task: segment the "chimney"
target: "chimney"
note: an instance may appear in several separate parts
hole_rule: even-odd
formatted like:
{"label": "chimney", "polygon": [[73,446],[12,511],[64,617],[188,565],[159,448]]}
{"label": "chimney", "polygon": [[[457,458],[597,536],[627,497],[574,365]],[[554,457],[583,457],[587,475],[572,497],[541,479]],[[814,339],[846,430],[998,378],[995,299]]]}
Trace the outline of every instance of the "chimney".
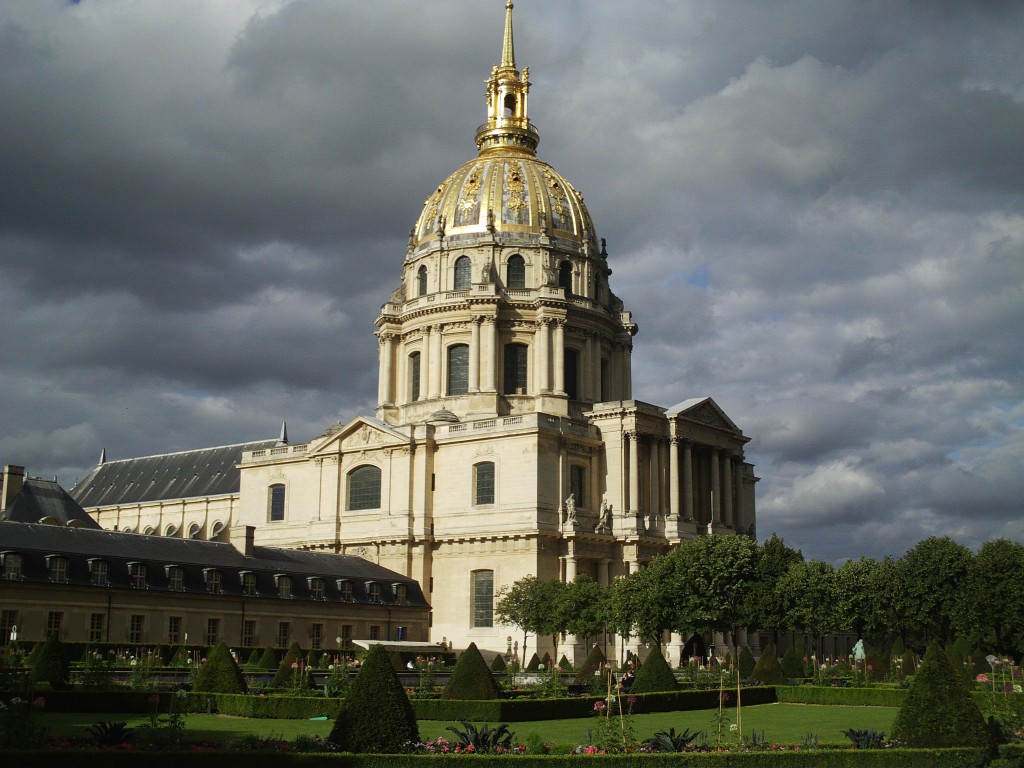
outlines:
{"label": "chimney", "polygon": [[254,552],[255,526],[245,526],[245,540],[244,555],[247,557],[254,557]]}
{"label": "chimney", "polygon": [[6,510],[16,497],[21,493],[24,481],[25,472],[24,467],[12,465],[4,465],[2,475],[2,481],[0,481],[0,511]]}

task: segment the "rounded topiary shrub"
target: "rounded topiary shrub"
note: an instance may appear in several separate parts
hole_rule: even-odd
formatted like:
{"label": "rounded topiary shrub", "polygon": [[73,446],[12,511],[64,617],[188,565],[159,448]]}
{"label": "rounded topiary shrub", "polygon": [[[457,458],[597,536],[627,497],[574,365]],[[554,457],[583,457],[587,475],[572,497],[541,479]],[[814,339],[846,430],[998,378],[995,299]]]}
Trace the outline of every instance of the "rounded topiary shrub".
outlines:
{"label": "rounded topiary shrub", "polygon": [[764,648],[751,673],[751,679],[766,685],[784,685],[788,680],[776,656],[775,646],[770,644]]}
{"label": "rounded topiary shrub", "polygon": [[507,671],[507,665],[502,655],[500,654],[496,654],[490,666],[490,670],[494,673],[503,673]]}
{"label": "rounded topiary shrub", "polygon": [[226,644],[221,642],[211,650],[205,662],[201,665],[193,686],[193,691],[216,693],[247,693],[247,685],[241,671]]}
{"label": "rounded topiary shrub", "polygon": [[783,672],[786,678],[794,680],[803,678],[804,674],[803,662],[798,648],[794,645],[789,648],[784,654],[781,664]]}
{"label": "rounded topiary shrub", "polygon": [[934,640],[929,646],[893,724],[892,738],[905,747],[935,748],[954,747],[990,747],[990,736],[983,717],[968,689],[959,670],[954,669],[947,656]]}
{"label": "rounded topiary shrub", "polygon": [[500,690],[482,656],[474,643],[470,644],[461,655],[452,671],[448,682],[441,693],[441,698],[447,700],[488,700],[500,698]]}
{"label": "rounded topiary shrub", "polygon": [[599,647],[595,645],[591,649],[583,663],[579,667],[574,680],[574,684],[579,685],[588,685],[592,683],[595,677],[606,661],[606,657]]}
{"label": "rounded topiary shrub", "polygon": [[388,652],[380,645],[372,647],[347,692],[329,738],[344,751],[358,753],[399,753],[407,750],[407,743],[420,741],[414,712],[403,687],[391,664]]}
{"label": "rounded topiary shrub", "polygon": [[258,664],[259,668],[263,670],[275,670],[278,668],[279,660],[277,652],[272,647],[266,647],[259,659]]}
{"label": "rounded topiary shrub", "polygon": [[674,673],[662,654],[660,648],[653,648],[637,671],[629,692],[633,694],[673,691],[679,689]]}
{"label": "rounded topiary shrub", "polygon": [[66,649],[56,633],[51,633],[41,647],[32,664],[32,676],[35,682],[47,682],[53,690],[62,690],[69,686],[70,661],[67,656]]}
{"label": "rounded topiary shrub", "polygon": [[739,652],[737,665],[742,679],[746,680],[751,677],[756,664],[756,660],[748,647],[744,646]]}

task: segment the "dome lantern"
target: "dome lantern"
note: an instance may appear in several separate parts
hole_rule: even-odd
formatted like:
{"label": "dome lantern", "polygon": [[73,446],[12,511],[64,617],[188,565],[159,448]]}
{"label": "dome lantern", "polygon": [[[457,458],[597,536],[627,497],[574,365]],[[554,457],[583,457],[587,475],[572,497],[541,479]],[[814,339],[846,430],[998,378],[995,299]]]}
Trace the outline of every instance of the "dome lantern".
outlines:
{"label": "dome lantern", "polygon": [[512,16],[513,3],[509,0],[506,3],[506,15],[501,64],[493,68],[490,78],[486,79],[487,95],[487,121],[476,130],[476,143],[482,154],[495,149],[507,150],[516,149],[533,155],[539,142],[538,132],[528,119],[529,68],[524,68],[521,73],[516,66],[514,52]]}

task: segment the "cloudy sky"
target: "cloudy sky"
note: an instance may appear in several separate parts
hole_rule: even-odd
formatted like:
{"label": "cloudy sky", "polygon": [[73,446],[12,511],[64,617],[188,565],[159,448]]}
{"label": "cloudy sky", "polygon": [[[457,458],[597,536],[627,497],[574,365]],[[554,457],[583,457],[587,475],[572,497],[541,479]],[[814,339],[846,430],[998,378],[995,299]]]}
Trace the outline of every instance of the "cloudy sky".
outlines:
{"label": "cloudy sky", "polygon": [[[810,558],[898,555],[923,537],[948,534],[971,546],[998,536],[1024,540],[1024,61],[1024,6],[1018,2],[808,2],[521,0],[516,7],[516,62],[531,67],[531,117],[542,133],[539,152],[581,190],[610,253],[614,287],[641,326],[634,350],[635,397],[663,405],[710,394],[752,438],[747,454],[758,470],[759,536],[776,531]],[[427,194],[474,151],[473,130],[485,118],[483,81],[499,58],[504,11],[501,0],[307,0],[296,2],[249,0],[1,0],[0,16],[0,459],[73,486],[105,449],[111,459],[273,437],[286,419],[294,443],[374,407],[376,367],[372,319],[398,281],[407,235]]]}

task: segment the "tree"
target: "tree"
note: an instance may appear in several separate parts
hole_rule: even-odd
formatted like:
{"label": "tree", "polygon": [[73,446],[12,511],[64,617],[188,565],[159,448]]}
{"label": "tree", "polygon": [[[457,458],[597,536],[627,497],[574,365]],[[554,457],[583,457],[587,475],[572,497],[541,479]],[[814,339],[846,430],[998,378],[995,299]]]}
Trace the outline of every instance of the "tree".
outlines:
{"label": "tree", "polygon": [[32,662],[32,675],[34,680],[48,683],[53,690],[62,690],[68,687],[69,683],[70,663],[66,648],[55,631],[48,636]]}
{"label": "tree", "polygon": [[535,576],[529,575],[518,580],[510,586],[503,586],[498,593],[498,598],[495,604],[495,617],[499,622],[519,627],[523,632],[522,657],[525,663],[527,640],[530,634],[539,635],[546,632],[546,612],[550,609],[545,603],[544,582]]}
{"label": "tree", "polygon": [[802,552],[785,545],[783,540],[774,533],[764,543],[760,550],[753,578],[749,586],[745,611],[745,623],[749,626],[771,632],[773,641],[777,646],[779,641],[779,632],[784,628],[785,618],[775,592],[777,582],[793,563],[803,561]]}
{"label": "tree", "polygon": [[604,632],[609,622],[610,596],[608,588],[603,587],[587,574],[580,574],[568,584],[564,598],[567,617],[566,631],[583,638],[585,645],[590,648],[592,638]]}
{"label": "tree", "polygon": [[890,635],[895,635],[905,645],[910,644],[912,619],[905,570],[900,567],[899,562],[890,556],[877,563],[876,567],[868,576],[868,613],[865,626],[868,631],[883,632]]}
{"label": "tree", "polygon": [[787,628],[801,632],[810,633],[814,639],[815,653],[819,647],[821,634],[835,631],[837,622],[835,611],[836,592],[835,583],[835,572],[830,564],[819,560],[793,563],[779,581],[777,592],[780,600],[785,607],[785,623]]}
{"label": "tree", "polygon": [[852,632],[858,637],[862,637],[869,624],[872,614],[872,600],[870,590],[870,580],[879,563],[871,558],[863,557],[857,560],[846,560],[835,573],[836,627],[839,631]]}
{"label": "tree", "polygon": [[899,566],[907,592],[908,604],[911,608],[909,615],[912,627],[921,645],[936,639],[941,645],[953,642],[953,626],[962,598],[962,586],[966,580],[973,556],[969,549],[947,537],[930,537],[918,543],[901,558]]}
{"label": "tree", "polygon": [[676,595],[667,577],[670,570],[669,562],[663,556],[654,559],[646,566],[622,579],[617,580],[612,586],[610,600],[610,623],[613,630],[625,637],[634,635],[645,641],[660,645],[664,632],[672,628],[675,615],[673,600]]}
{"label": "tree", "polygon": [[975,645],[1002,655],[1016,656],[1024,649],[1024,545],[1003,538],[984,543],[971,563],[962,595],[962,604],[955,623],[959,631],[971,638]]}
{"label": "tree", "polygon": [[345,751],[359,753],[399,753],[405,751],[408,743],[419,741],[418,728],[414,712],[402,685],[392,666],[388,652],[383,646],[375,645],[369,651],[355,679],[350,685],[329,738]]}

